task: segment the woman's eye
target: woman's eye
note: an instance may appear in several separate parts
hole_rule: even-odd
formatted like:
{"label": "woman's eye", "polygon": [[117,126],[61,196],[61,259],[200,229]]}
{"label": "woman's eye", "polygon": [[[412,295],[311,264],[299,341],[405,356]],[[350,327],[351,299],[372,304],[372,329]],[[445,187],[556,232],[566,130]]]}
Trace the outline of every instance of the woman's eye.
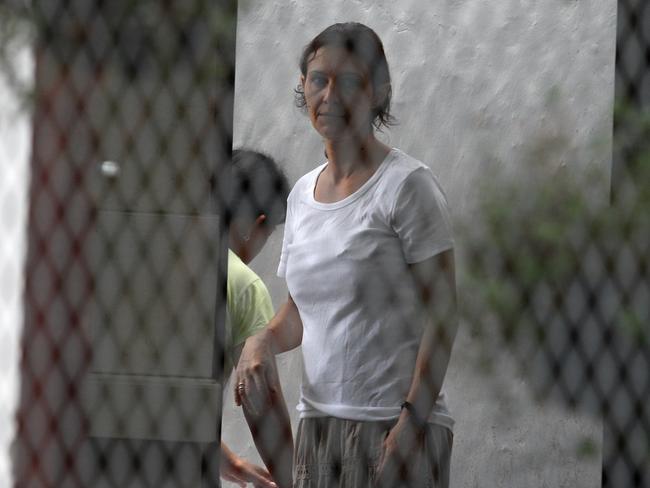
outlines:
{"label": "woman's eye", "polygon": [[360,79],[353,78],[346,78],[339,81],[339,83],[341,90],[347,92],[351,92],[356,91],[360,89],[362,84]]}
{"label": "woman's eye", "polygon": [[310,79],[312,85],[318,88],[322,88],[322,87],[326,86],[327,82],[326,78],[321,76],[312,76]]}

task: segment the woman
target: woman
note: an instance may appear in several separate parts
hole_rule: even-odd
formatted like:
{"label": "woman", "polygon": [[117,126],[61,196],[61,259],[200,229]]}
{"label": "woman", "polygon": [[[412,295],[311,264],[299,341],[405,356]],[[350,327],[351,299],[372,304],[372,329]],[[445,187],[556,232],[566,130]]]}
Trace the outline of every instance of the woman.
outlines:
{"label": "woman", "polygon": [[264,399],[279,390],[272,362],[274,355],[302,344],[304,363],[299,411],[301,416],[294,457],[294,487],[344,487],[381,486],[446,487],[448,483],[453,421],[446,408],[441,388],[456,331],[453,245],[445,197],[429,168],[397,149],[388,147],[377,139],[374,130],[390,123],[391,81],[381,40],[370,28],[354,22],[329,26],[305,47],[300,61],[301,77],[296,93],[298,104],[305,107],[313,127],[323,140],[327,161],[298,180],[289,197],[283,247],[278,274],[286,278],[290,296],[265,330],[247,339],[237,371],[237,400],[252,410],[264,408]]}

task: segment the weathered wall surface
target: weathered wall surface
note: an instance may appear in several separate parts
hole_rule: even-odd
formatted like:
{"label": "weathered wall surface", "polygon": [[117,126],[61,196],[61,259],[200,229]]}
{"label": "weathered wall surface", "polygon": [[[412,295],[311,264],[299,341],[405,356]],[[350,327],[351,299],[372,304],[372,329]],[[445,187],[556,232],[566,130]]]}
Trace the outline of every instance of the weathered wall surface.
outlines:
{"label": "weathered wall surface", "polygon": [[[454,219],[472,218],[472,204],[479,194],[480,184],[497,168],[513,172],[540,147],[550,149],[546,165],[584,168],[587,164],[606,169],[610,165],[611,117],[613,96],[616,1],[577,0],[523,1],[452,0],[447,2],[401,1],[242,0],[238,28],[235,116],[235,145],[263,150],[281,162],[291,182],[323,160],[321,142],[304,115],[293,106],[293,88],[298,82],[297,62],[301,48],[324,27],[338,21],[358,20],[374,28],[384,41],[393,77],[393,111],[400,124],[380,136],[389,144],[400,148],[430,165],[446,190]],[[600,443],[601,427],[597,420],[566,412],[561,407],[533,405],[524,379],[518,377],[508,357],[503,355],[493,376],[482,375],[475,366],[476,343],[461,329],[445,384],[457,422],[452,467],[452,487],[592,487],[600,485],[600,458],[579,456],[578,445],[589,437]],[[252,266],[269,285],[276,307],[287,293],[283,282],[275,276],[282,236],[281,227]],[[235,451],[257,460],[252,442],[237,410],[227,409],[224,420],[224,435]],[[280,357],[284,390],[292,411],[297,399],[300,374],[300,355],[295,351]]]}

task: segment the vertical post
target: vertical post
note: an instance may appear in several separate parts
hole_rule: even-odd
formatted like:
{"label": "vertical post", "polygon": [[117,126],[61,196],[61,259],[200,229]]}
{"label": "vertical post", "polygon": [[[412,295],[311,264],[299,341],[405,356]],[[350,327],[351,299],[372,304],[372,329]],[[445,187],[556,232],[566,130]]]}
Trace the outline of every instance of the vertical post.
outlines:
{"label": "vertical post", "polygon": [[37,31],[34,126],[25,303],[25,324],[22,342],[21,386],[16,453],[16,486],[81,487],[156,485],[172,479],[175,486],[219,486],[218,465],[225,315],[226,231],[214,179],[226,178],[231,151],[236,12],[236,0],[167,2],[50,0],[32,3]]}

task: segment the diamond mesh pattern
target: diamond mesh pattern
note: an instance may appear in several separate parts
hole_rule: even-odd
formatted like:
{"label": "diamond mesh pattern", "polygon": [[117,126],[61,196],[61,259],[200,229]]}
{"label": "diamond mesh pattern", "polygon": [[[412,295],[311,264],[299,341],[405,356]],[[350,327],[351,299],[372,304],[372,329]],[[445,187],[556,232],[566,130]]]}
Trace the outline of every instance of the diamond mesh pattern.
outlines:
{"label": "diamond mesh pattern", "polygon": [[21,391],[15,461],[15,485],[28,487],[151,486],[217,486],[225,297],[225,239],[221,205],[212,190],[215,178],[227,178],[225,168],[230,156],[236,5],[232,2],[121,2],[52,1],[34,3],[29,13],[37,34],[32,175],[27,255]]}
{"label": "diamond mesh pattern", "polygon": [[[33,2],[29,10],[9,2],[35,26],[36,63],[30,198],[20,396],[14,461],[15,485],[21,487],[137,487],[218,486],[220,388],[224,355],[226,227],[234,189],[229,178],[236,1],[50,0]],[[465,246],[465,272],[460,281],[461,313],[490,356],[495,344],[513,350],[537,397],[597,413],[604,418],[603,487],[650,487],[650,284],[648,274],[650,244],[650,4],[642,0],[620,0],[618,12],[615,143],[610,199],[595,198],[584,188],[602,186],[601,175],[551,177],[531,170],[532,180],[516,188],[500,179],[498,190],[487,188],[479,226],[460,230]],[[271,432],[279,451],[288,441],[285,433]],[[15,296],[0,287],[0,302]],[[396,300],[390,287],[384,292],[386,301]],[[409,487],[409,478],[394,482]]]}
{"label": "diamond mesh pattern", "polygon": [[594,197],[590,189],[606,186],[608,175],[543,174],[539,169],[539,157],[531,161],[530,180],[515,189],[502,185],[487,191],[482,228],[468,230],[468,273],[465,284],[466,311],[477,336],[487,341],[496,328],[517,357],[539,400],[554,399],[566,405],[600,414],[604,422],[604,438],[602,484],[608,487],[650,487],[650,411],[647,400],[650,389],[650,284],[648,274],[649,239],[650,127],[648,121],[650,65],[650,3],[630,0],[618,2],[616,77],[617,109],[615,113],[614,148],[610,199],[603,195]]}

